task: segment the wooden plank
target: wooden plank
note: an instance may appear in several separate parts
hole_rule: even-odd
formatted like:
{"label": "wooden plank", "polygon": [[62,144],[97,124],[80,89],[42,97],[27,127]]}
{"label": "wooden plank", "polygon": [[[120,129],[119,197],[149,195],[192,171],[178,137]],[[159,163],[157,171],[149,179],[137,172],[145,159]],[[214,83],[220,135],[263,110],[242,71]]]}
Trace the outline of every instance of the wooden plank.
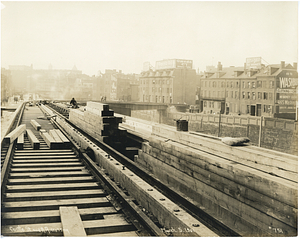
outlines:
{"label": "wooden plank", "polygon": [[59,129],[55,129],[55,130],[57,134],[61,139],[64,143],[64,144],[66,147],[70,147],[71,145],[71,143],[68,139]]}
{"label": "wooden plank", "polygon": [[40,197],[59,196],[80,195],[89,195],[100,194],[104,196],[106,194],[103,189],[98,189],[96,190],[85,190],[67,191],[57,191],[39,192],[34,192],[16,193],[6,193],[6,198],[13,198],[32,197]]}
{"label": "wooden plank", "polygon": [[109,201],[105,198],[107,197],[101,197],[99,198],[92,198],[74,199],[70,199],[52,200],[32,201],[11,202],[5,202],[3,203],[4,207],[9,208],[29,207],[37,207],[54,206],[73,205],[85,204],[102,203],[109,203]]}
{"label": "wooden plank", "polygon": [[14,160],[14,163],[37,163],[58,162],[79,162],[81,161],[77,158],[73,159],[54,159],[56,160],[50,159],[42,159],[26,160]]}
{"label": "wooden plank", "polygon": [[73,171],[77,170],[84,169],[84,166],[79,167],[77,166],[75,167],[68,167],[58,168],[54,167],[42,168],[11,168],[12,173],[13,172],[22,171],[63,171],[68,170]]}
{"label": "wooden plank", "polygon": [[[35,211],[14,212],[2,212],[2,218],[5,219],[9,219],[28,218],[49,217],[55,217],[60,215],[58,210],[47,210],[43,211],[38,211],[38,213]],[[117,213],[116,209],[112,207],[97,207],[95,208],[86,208],[78,209],[80,214],[80,215],[84,215],[103,214],[110,214]]]}
{"label": "wooden plank", "polygon": [[54,129],[53,130],[49,130],[49,134],[56,142],[63,143],[63,142],[60,137],[59,137]]}
{"label": "wooden plank", "polygon": [[58,181],[57,182],[75,181],[87,181],[94,180],[93,176],[84,176],[82,177],[65,177],[43,178],[33,178],[25,179],[27,178],[15,179],[8,179],[9,183],[22,183],[31,182],[29,183],[38,182],[48,182],[50,183]]}
{"label": "wooden plank", "polygon": [[71,162],[65,163],[67,162],[62,163],[58,162],[54,162],[50,163],[52,162],[47,163],[43,162],[37,163],[17,163],[14,161],[15,162],[11,165],[14,167],[29,167],[40,166],[38,167],[53,166],[57,167],[66,166],[73,166],[84,165],[80,162]]}
{"label": "wooden plank", "polygon": [[[39,156],[39,155],[37,156],[30,156],[30,159],[49,159],[47,158],[56,159],[72,158],[76,159],[74,158],[78,158],[77,157],[76,155],[55,155],[57,156],[51,155],[43,155]],[[14,159],[25,159],[29,157],[26,156],[18,156],[14,157]]]}
{"label": "wooden plank", "polygon": [[99,234],[88,235],[88,237],[138,237],[137,233],[135,232],[137,231],[128,231],[126,232],[107,233]]}
{"label": "wooden plank", "polygon": [[35,120],[31,120],[30,122],[34,129],[38,131],[41,129],[41,125]]}
{"label": "wooden plank", "polygon": [[20,134],[24,133],[26,129],[26,125],[24,124],[23,124],[19,126],[11,132],[4,137],[3,142],[6,143],[11,144],[14,140],[20,136]]}
{"label": "wooden plank", "polygon": [[75,236],[81,236],[85,237],[86,235],[86,233],[77,207],[59,207],[60,214],[61,220],[64,236],[70,237]]}
{"label": "wooden plank", "polygon": [[57,150],[41,149],[39,150],[27,150],[17,151],[16,150],[15,155],[24,155],[22,154],[26,155],[32,153],[36,154],[37,153],[46,154],[51,153],[49,154],[62,153],[73,153],[73,154],[75,153],[71,150],[65,149]]}
{"label": "wooden plank", "polygon": [[30,142],[33,149],[39,149],[40,147],[40,142],[30,129],[27,129],[26,132],[27,132],[27,136]]}
{"label": "wooden plank", "polygon": [[26,176],[34,178],[37,177],[55,176],[64,175],[89,175],[90,173],[86,170],[81,170],[83,171],[66,172],[40,172],[34,173],[30,172],[18,173],[10,173],[10,176],[13,177],[22,177]]}
{"label": "wooden plank", "polygon": [[84,221],[83,223],[85,228],[92,228],[105,227],[120,226],[129,225],[129,224],[125,219],[123,215],[119,214],[115,214],[111,215],[104,215],[104,221],[103,219],[97,220]]}
{"label": "wooden plank", "polygon": [[42,132],[40,133],[42,137],[46,143],[49,148],[52,149],[56,146],[55,145],[56,141],[49,135],[50,134],[46,132]]}
{"label": "wooden plank", "polygon": [[46,184],[28,185],[8,185],[6,186],[8,190],[14,190],[31,189],[44,189],[46,190],[52,188],[67,188],[92,187],[98,187],[98,184],[94,182],[91,182],[87,183],[80,183],[56,184]]}
{"label": "wooden plank", "polygon": [[22,150],[24,147],[24,133],[21,133],[18,138],[17,141],[17,148],[18,150]]}

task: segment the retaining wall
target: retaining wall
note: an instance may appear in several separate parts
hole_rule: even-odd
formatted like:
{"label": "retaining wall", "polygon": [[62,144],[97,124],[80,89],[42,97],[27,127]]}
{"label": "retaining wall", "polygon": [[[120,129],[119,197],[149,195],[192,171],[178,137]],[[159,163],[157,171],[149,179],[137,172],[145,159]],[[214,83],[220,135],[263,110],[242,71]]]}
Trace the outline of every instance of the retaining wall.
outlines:
{"label": "retaining wall", "polygon": [[150,138],[148,143],[144,143],[135,162],[142,165],[155,175],[163,182],[187,197],[199,207],[229,227],[243,236],[297,236],[297,181],[298,169],[297,157],[282,153],[252,146],[242,147],[229,147],[214,137],[210,138],[193,135],[187,132],[179,132],[172,130],[172,127],[153,126],[153,134]]}

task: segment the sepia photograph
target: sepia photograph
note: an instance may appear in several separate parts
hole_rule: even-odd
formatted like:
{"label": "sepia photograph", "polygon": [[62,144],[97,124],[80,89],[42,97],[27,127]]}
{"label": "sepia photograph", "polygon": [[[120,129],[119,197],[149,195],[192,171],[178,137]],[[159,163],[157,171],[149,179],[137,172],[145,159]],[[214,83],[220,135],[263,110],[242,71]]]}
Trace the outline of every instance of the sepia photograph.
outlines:
{"label": "sepia photograph", "polygon": [[298,237],[298,1],[43,1],[1,1],[1,237],[242,237]]}

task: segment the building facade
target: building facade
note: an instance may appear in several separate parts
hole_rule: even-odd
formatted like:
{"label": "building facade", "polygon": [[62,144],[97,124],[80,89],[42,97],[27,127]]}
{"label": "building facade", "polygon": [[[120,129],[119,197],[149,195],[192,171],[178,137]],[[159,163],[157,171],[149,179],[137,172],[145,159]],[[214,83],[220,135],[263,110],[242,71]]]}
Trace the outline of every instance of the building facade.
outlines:
{"label": "building facade", "polygon": [[199,99],[200,112],[207,113],[235,114],[240,115],[263,116],[274,117],[295,118],[297,101],[298,80],[297,63],[293,65],[283,63],[279,64],[266,66],[262,64],[255,68],[249,68],[245,62],[244,67],[233,67],[223,68],[219,61],[216,71],[206,72],[201,79],[201,83]]}
{"label": "building facade", "polygon": [[194,104],[195,100],[195,96],[197,88],[197,79],[196,70],[192,68],[193,61],[189,60],[172,59],[170,60],[165,60],[156,62],[155,70],[151,69],[144,70],[141,74],[140,81],[139,98],[141,102],[163,103],[168,104]]}

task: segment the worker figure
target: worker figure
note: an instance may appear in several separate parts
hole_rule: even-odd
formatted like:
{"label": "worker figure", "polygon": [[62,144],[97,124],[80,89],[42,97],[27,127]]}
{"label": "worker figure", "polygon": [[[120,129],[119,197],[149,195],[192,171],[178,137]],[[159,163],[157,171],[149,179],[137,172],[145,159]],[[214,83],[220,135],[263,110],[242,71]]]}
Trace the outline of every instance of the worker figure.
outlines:
{"label": "worker figure", "polygon": [[78,108],[78,106],[76,101],[73,97],[71,101],[70,100],[70,105],[72,105],[72,108]]}

